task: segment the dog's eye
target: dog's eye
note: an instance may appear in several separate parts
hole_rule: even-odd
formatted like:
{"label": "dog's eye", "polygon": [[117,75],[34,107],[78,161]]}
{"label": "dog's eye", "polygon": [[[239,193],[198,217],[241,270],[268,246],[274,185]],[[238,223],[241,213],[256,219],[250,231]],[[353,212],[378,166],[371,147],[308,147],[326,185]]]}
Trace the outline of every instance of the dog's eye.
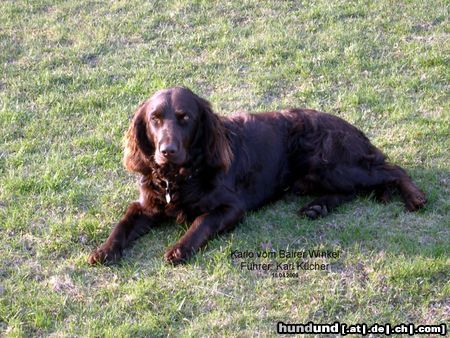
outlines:
{"label": "dog's eye", "polygon": [[190,118],[188,114],[182,113],[183,114],[178,114],[177,117],[178,120],[182,122],[187,122]]}
{"label": "dog's eye", "polygon": [[160,117],[156,115],[151,115],[151,121],[154,123],[158,123],[160,121]]}

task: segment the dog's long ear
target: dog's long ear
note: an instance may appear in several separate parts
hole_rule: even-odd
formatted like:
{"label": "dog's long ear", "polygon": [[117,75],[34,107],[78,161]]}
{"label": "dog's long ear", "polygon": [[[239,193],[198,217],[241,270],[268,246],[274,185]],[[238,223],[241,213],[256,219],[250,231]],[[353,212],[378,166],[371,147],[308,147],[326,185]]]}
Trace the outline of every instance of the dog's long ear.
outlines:
{"label": "dog's long ear", "polygon": [[125,166],[129,171],[141,173],[145,175],[151,172],[150,164],[150,159],[154,152],[154,147],[153,142],[149,136],[147,128],[146,114],[147,102],[146,101],[140,105],[135,112],[132,120],[124,138],[124,155],[123,162]]}
{"label": "dog's long ear", "polygon": [[204,141],[205,152],[207,163],[210,167],[223,169],[226,173],[230,167],[233,156],[229,140],[228,140],[225,127],[219,116],[218,116],[212,111],[211,104],[207,101],[197,96],[197,101],[201,112],[202,134]]}

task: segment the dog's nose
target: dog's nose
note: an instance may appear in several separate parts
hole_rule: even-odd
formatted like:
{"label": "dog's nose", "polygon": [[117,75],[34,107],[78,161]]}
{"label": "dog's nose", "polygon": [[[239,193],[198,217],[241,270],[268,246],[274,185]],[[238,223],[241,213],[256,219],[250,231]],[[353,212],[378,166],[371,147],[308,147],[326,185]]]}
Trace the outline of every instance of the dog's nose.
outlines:
{"label": "dog's nose", "polygon": [[162,144],[160,147],[160,152],[162,153],[164,157],[168,157],[172,156],[176,154],[178,149],[177,148],[175,144],[171,143],[167,144]]}

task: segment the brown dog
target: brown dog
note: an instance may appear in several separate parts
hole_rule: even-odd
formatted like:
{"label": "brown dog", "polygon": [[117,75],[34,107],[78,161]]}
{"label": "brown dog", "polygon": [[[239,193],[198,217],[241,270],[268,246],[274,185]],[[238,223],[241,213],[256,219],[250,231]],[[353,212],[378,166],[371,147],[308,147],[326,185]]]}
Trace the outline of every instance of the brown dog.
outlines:
{"label": "brown dog", "polygon": [[247,210],[255,209],[291,190],[301,194],[315,193],[322,195],[300,209],[299,213],[313,219],[325,215],[342,203],[353,199],[356,194],[374,191],[378,199],[385,204],[389,199],[391,190],[398,189],[409,211],[415,211],[426,203],[425,195],[416,186],[402,168],[386,162],[385,156],[356,128],[338,117],[312,110],[298,109],[256,114],[238,114],[229,118],[220,117],[213,112],[209,103],[185,88],[177,87],[159,91],[137,108],[126,137],[124,162],[127,169],[141,174],[139,201],[131,203],[122,219],[115,227],[105,243],[91,253],[87,262],[91,264],[118,260],[127,245],[166,218],[173,217],[179,222],[192,221],[192,225],[177,243],[166,251],[164,259],[174,264],[186,261],[194,252],[216,234],[235,226]]}

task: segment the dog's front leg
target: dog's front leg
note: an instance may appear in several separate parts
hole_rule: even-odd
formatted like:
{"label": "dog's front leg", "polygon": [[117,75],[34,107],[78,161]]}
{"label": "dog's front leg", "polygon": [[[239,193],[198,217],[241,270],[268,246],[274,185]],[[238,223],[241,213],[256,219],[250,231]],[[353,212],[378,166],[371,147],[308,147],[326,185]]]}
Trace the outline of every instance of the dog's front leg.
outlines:
{"label": "dog's front leg", "polygon": [[188,231],[177,241],[177,243],[168,249],[165,254],[165,260],[170,263],[177,264],[185,262],[201,247],[213,236],[219,233],[234,227],[242,217],[244,213],[242,209],[236,206],[224,205],[213,210],[212,212],[203,214],[195,219]]}
{"label": "dog's front leg", "polygon": [[149,214],[144,210],[139,202],[133,202],[128,207],[123,217],[113,230],[106,241],[89,255],[88,260],[88,264],[100,264],[108,262],[116,262],[122,255],[123,249],[131,242],[146,233],[155,225],[159,218],[158,216]]}

